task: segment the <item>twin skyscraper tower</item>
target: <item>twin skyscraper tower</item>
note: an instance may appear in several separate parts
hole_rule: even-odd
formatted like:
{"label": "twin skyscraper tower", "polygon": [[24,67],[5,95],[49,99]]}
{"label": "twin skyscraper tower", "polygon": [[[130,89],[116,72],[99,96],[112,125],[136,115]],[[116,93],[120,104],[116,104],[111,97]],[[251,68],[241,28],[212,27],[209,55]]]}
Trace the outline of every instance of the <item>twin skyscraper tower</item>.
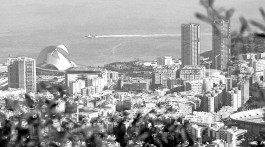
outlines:
{"label": "twin skyscraper tower", "polygon": [[[212,27],[212,46],[211,57],[212,63],[213,63],[211,67],[215,69],[224,70],[228,69],[227,68],[227,62],[228,64],[230,58],[231,40],[231,30],[230,21],[222,19],[213,22]],[[200,63],[201,38],[200,33],[200,24],[190,23],[188,24],[182,24],[181,27],[181,56],[182,66],[189,65],[199,65]]]}

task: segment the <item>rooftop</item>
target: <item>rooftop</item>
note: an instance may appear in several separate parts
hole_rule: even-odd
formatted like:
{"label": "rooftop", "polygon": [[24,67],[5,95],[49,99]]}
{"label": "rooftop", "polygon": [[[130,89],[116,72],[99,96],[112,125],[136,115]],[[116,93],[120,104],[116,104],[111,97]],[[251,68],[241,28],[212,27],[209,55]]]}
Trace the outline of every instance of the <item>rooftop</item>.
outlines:
{"label": "rooftop", "polygon": [[81,72],[96,73],[100,73],[104,70],[102,68],[85,66],[76,66],[78,67],[73,67],[66,70],[66,72]]}
{"label": "rooftop", "polygon": [[199,65],[187,65],[183,67],[182,70],[185,69],[205,69],[205,66]]}
{"label": "rooftop", "polygon": [[21,56],[22,57],[17,57],[13,58],[15,57],[9,58],[8,57],[9,60],[18,61],[35,61],[35,59],[29,57]]}

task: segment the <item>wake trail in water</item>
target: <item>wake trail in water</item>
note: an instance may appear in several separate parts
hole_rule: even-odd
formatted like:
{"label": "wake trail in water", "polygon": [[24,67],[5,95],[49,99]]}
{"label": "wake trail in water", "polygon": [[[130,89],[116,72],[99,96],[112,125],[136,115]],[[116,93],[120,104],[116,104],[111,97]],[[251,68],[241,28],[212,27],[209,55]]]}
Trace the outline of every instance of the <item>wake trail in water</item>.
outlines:
{"label": "wake trail in water", "polygon": [[[179,37],[182,35],[180,34],[146,34],[148,35],[138,34],[132,35],[127,34],[125,35],[98,35],[94,37],[97,38],[148,38],[163,37]],[[211,33],[201,33],[201,36],[206,36],[211,35]]]}
{"label": "wake trail in water", "polygon": [[125,43],[127,42],[123,42],[117,45],[112,48],[112,55],[115,55],[116,49]]}
{"label": "wake trail in water", "polygon": [[94,37],[99,38],[145,38],[160,37],[178,37],[181,35],[179,34],[155,34],[145,35],[137,34],[135,35],[99,35]]}

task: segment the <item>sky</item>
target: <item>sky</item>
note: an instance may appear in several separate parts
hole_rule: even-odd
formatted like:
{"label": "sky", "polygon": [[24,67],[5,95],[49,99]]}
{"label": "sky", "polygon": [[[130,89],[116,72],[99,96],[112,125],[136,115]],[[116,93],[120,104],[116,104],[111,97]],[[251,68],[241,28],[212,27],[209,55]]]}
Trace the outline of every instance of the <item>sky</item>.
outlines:
{"label": "sky", "polygon": [[[39,52],[45,47],[51,45],[63,44],[70,48],[72,58],[77,59],[80,54],[87,53],[93,53],[97,50],[99,45],[103,48],[108,45],[101,43],[97,44],[97,41],[84,41],[83,36],[90,34],[101,35],[132,34],[180,34],[180,24],[192,22],[201,23],[201,33],[211,33],[211,27],[193,16],[195,12],[201,12],[205,14],[203,7],[199,4],[199,0],[7,0],[0,0],[1,3],[0,8],[0,50],[1,52],[0,57],[3,61],[10,53],[15,56],[22,55],[26,55],[32,57],[37,58]],[[232,20],[232,30],[239,30],[239,26],[238,17],[242,15],[249,19],[253,19],[262,22],[258,9],[263,4],[265,9],[265,0],[216,0],[216,7],[235,8],[236,11]],[[115,42],[112,47],[114,47],[122,42]],[[91,49],[91,44],[95,44]]]}
{"label": "sky", "polygon": [[[54,31],[52,30],[70,29],[74,27],[86,27],[86,31],[96,32],[112,32],[114,29],[117,33],[119,32],[131,30],[131,32],[142,32],[155,31],[159,26],[164,31],[170,30],[173,27],[177,26],[182,23],[189,22],[200,22],[194,18],[194,12],[206,12],[199,4],[199,0],[138,0],[59,0],[7,0],[9,1],[0,0],[3,1],[0,7],[1,28],[0,30],[1,34],[31,32],[37,30]],[[240,15],[244,15],[247,18],[255,18],[261,20],[258,10],[262,1],[264,2],[264,8],[265,6],[265,0],[216,0],[216,5],[219,7],[223,6],[226,8],[236,8],[235,19]],[[175,29],[179,32],[179,28]]]}

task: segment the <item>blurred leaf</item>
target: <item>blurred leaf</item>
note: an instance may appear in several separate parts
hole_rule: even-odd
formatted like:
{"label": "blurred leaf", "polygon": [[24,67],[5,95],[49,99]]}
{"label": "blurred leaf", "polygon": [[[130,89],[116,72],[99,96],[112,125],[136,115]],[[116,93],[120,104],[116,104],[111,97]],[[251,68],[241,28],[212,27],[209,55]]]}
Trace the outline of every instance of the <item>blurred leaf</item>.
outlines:
{"label": "blurred leaf", "polygon": [[138,113],[136,117],[136,119],[135,117],[132,123],[133,126],[135,126],[137,122],[138,122],[141,117],[141,113]]}
{"label": "blurred leaf", "polygon": [[196,13],[195,16],[199,19],[205,22],[212,24],[212,20],[208,17],[203,14],[199,13]]}
{"label": "blurred leaf", "polygon": [[214,20],[218,19],[223,18],[219,11],[216,10],[212,8],[209,8],[208,10],[208,14],[210,17],[210,19],[211,17],[213,21]]}
{"label": "blurred leaf", "polygon": [[148,113],[151,113],[156,114],[156,110],[154,109],[153,109]]}
{"label": "blurred leaf", "polygon": [[240,33],[242,36],[244,32],[248,29],[249,29],[249,26],[247,21],[242,15],[239,19],[241,23]]}
{"label": "blurred leaf", "polygon": [[229,9],[227,12],[226,10],[225,18],[228,20],[231,18],[234,13],[235,10],[233,8]]}
{"label": "blurred leaf", "polygon": [[64,98],[62,97],[66,94],[65,91],[64,87],[62,85],[58,85],[57,84],[56,89],[59,93],[60,98]]}
{"label": "blurred leaf", "polygon": [[25,102],[27,107],[32,108],[34,108],[34,102],[29,94],[25,94],[25,99],[26,101]]}
{"label": "blurred leaf", "polygon": [[259,9],[263,19],[265,22],[265,12],[263,8],[261,8]]}
{"label": "blurred leaf", "polygon": [[150,136],[151,135],[147,132],[144,132],[138,136],[139,140],[141,140],[141,141],[146,139],[146,138]]}
{"label": "blurred leaf", "polygon": [[15,107],[15,103],[14,100],[9,99],[5,98],[5,106],[7,110],[14,111]]}
{"label": "blurred leaf", "polygon": [[209,6],[212,7],[213,7],[213,5],[215,1],[216,0],[208,0]]}
{"label": "blurred leaf", "polygon": [[250,22],[251,24],[265,32],[265,26],[262,24],[256,21],[252,20]]}
{"label": "blurred leaf", "polygon": [[257,37],[265,38],[265,34],[263,33],[255,33],[254,35]]}
{"label": "blurred leaf", "polygon": [[201,5],[202,5],[206,8],[208,8],[208,5],[206,0],[200,0]]}
{"label": "blurred leaf", "polygon": [[58,103],[53,100],[50,100],[48,104],[48,110],[47,110],[50,114],[50,115],[56,112],[56,108],[58,105]]}
{"label": "blurred leaf", "polygon": [[72,103],[72,104],[68,102],[66,102],[65,111],[65,113],[76,113],[77,111],[77,104],[76,103]]}
{"label": "blurred leaf", "polygon": [[213,5],[215,1],[216,0],[200,0],[200,2],[203,6],[207,8],[212,7],[213,7]]}
{"label": "blurred leaf", "polygon": [[222,7],[221,8],[217,8],[219,9],[217,10],[220,14],[226,11],[226,9]]}
{"label": "blurred leaf", "polygon": [[231,36],[232,40],[236,38],[238,38],[239,34],[237,32],[233,31],[231,34]]}

